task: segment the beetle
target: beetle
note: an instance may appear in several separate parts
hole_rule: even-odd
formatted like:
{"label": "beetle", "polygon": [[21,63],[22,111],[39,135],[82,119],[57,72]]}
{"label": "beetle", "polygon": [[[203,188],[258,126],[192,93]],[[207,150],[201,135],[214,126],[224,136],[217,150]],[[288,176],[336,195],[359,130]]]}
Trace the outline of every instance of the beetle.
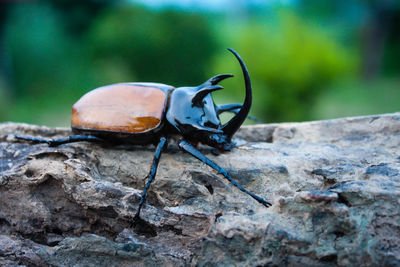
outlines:
{"label": "beetle", "polygon": [[[121,83],[100,87],[89,92],[82,96],[72,107],[71,126],[74,135],[68,137],[56,139],[45,139],[15,135],[17,139],[49,144],[51,146],[56,146],[67,143],[82,141],[124,143],[144,145],[153,143],[156,148],[153,160],[135,217],[140,219],[140,212],[146,199],[147,192],[156,175],[158,164],[163,151],[167,146],[169,136],[178,134],[182,137],[178,142],[179,147],[215,170],[236,187],[268,208],[272,204],[257,195],[250,192],[231,178],[227,171],[201,153],[196,147],[197,143],[205,144],[222,152],[231,150],[234,146],[232,137],[246,119],[250,110],[252,102],[252,91],[250,77],[245,64],[237,52],[232,49],[228,48],[238,61],[241,67],[245,83],[245,99],[243,104],[234,104],[216,105],[211,97],[212,92],[223,89],[218,83],[225,79],[234,76],[230,74],[222,74],[214,76],[199,86],[175,88],[169,85],[157,83]],[[233,112],[237,114],[226,123],[222,125],[218,115],[224,112]]]}

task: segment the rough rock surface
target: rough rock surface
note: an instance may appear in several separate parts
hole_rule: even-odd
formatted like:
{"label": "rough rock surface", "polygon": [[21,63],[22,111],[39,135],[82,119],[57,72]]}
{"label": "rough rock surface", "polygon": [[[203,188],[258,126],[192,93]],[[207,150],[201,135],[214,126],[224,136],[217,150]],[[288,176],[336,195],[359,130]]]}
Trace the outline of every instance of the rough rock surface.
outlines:
{"label": "rough rock surface", "polygon": [[206,148],[201,148],[205,154],[227,169],[239,183],[273,203],[272,207],[267,209],[229,184],[225,179],[200,162],[179,150],[172,142],[162,157],[156,179],[150,190],[148,200],[142,212],[143,222],[134,226],[131,222],[151,163],[154,147],[100,145],[85,142],[66,144],[56,147],[19,141],[13,137],[13,133],[32,136],[57,137],[70,135],[69,129],[40,127],[24,124],[6,123],[0,124],[0,266],[199,266],[399,266],[400,260],[400,113],[382,115],[300,123],[269,124],[243,127],[236,136],[238,147],[233,152],[215,156]]}

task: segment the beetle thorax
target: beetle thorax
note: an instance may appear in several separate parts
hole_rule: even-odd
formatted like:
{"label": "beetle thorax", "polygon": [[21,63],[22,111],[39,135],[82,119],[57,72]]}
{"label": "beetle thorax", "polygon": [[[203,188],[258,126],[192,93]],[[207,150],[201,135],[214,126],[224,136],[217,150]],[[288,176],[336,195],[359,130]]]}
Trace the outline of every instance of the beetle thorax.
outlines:
{"label": "beetle thorax", "polygon": [[[230,74],[220,74],[213,77],[197,87],[182,87],[174,89],[171,93],[167,112],[166,119],[185,139],[203,143],[222,150],[229,150],[232,146],[231,138],[245,120],[249,112],[252,101],[252,92],[249,74],[244,63],[238,54],[234,50],[228,49],[233,53],[240,63],[244,77],[246,93],[244,104],[232,104],[216,106],[212,98],[211,93],[224,88],[217,84],[225,79],[234,76]],[[221,125],[219,114],[225,111],[232,111],[235,109],[240,109],[237,113],[228,123]]]}
{"label": "beetle thorax", "polygon": [[221,150],[230,150],[233,145],[221,129],[221,124],[216,107],[212,98],[211,93],[204,94],[199,99],[198,95],[199,89],[196,87],[182,87],[174,90],[171,95],[169,108],[167,111],[167,119],[169,123],[173,125],[184,138],[195,143],[199,142]]}
{"label": "beetle thorax", "polygon": [[[196,137],[213,134],[224,134],[219,128],[221,127],[221,123],[217,113],[215,104],[210,93],[207,94],[200,98],[195,99],[198,92],[198,87],[181,87],[174,90],[171,95],[169,107],[167,111],[167,121],[174,126],[183,137],[190,139],[195,136]],[[197,141],[205,142],[205,140],[199,140]]]}

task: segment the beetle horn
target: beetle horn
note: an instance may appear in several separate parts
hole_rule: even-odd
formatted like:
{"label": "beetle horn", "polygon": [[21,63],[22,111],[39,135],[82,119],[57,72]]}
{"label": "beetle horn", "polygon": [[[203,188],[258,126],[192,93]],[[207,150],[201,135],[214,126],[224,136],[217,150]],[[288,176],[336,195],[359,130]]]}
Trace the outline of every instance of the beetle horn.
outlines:
{"label": "beetle horn", "polygon": [[221,81],[227,78],[233,77],[235,75],[229,74],[221,74],[217,75],[211,78],[204,83],[203,86],[214,85],[215,85]]}
{"label": "beetle horn", "polygon": [[244,121],[247,117],[252,103],[252,91],[250,77],[247,69],[245,64],[237,52],[230,48],[227,49],[236,57],[240,64],[243,73],[245,84],[246,94],[244,102],[239,112],[229,121],[221,128],[226,136],[229,141],[235,132],[240,128]]}
{"label": "beetle horn", "polygon": [[203,87],[198,91],[197,91],[192,99],[192,104],[196,106],[201,106],[201,103],[204,97],[208,94],[214,91],[218,90],[223,89],[223,87],[219,85],[213,85],[209,86]]}
{"label": "beetle horn", "polygon": [[223,87],[217,84],[221,81],[227,78],[233,77],[233,75],[231,74],[219,74],[209,79],[205,82],[199,86],[195,88],[195,92],[193,97],[192,100],[192,104],[198,106],[200,106],[203,99],[206,95],[214,91],[218,90],[223,89]]}

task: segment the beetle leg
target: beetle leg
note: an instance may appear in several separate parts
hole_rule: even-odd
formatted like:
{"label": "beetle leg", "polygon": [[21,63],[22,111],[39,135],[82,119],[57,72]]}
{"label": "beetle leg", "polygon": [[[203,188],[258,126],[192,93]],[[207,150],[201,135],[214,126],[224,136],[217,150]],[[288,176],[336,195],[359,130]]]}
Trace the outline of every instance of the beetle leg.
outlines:
{"label": "beetle leg", "polygon": [[154,156],[152,165],[148,175],[147,176],[148,180],[142,193],[141,199],[140,200],[138,209],[135,216],[135,219],[139,217],[141,209],[145,201],[147,192],[156,175],[158,165],[161,155],[162,151],[166,148],[167,144],[168,143],[166,138],[165,137],[161,137],[156,149]]}
{"label": "beetle leg", "polygon": [[239,111],[242,106],[242,104],[237,103],[233,103],[231,104],[224,104],[218,105],[216,106],[217,112],[218,116],[219,115],[224,112],[229,111],[233,111],[231,110],[239,109]]}
{"label": "beetle leg", "polygon": [[228,181],[240,190],[245,193],[249,195],[257,201],[267,207],[271,206],[272,204],[271,203],[256,195],[248,191],[231,178],[227,171],[209,159],[198,150],[191,145],[187,141],[183,140],[181,140],[178,144],[179,147],[193,156],[200,160],[205,164],[209,166],[218,172],[218,174],[222,174]]}
{"label": "beetle leg", "polygon": [[55,139],[45,139],[26,136],[22,136],[17,134],[14,134],[15,137],[20,140],[24,140],[39,143],[46,143],[50,146],[56,146],[67,143],[77,142],[84,141],[95,142],[99,142],[103,141],[103,139],[90,135],[76,135]]}
{"label": "beetle leg", "polygon": [[211,149],[211,153],[216,156],[219,156],[221,154],[216,148],[212,148],[214,149]]}
{"label": "beetle leg", "polygon": [[[219,115],[224,112],[230,112],[236,114],[238,114],[242,105],[243,104],[235,103],[233,104],[226,104],[218,105],[217,108],[217,114]],[[247,118],[248,119],[252,120],[258,123],[263,123],[263,121],[262,121],[256,117],[251,115],[248,115]]]}

